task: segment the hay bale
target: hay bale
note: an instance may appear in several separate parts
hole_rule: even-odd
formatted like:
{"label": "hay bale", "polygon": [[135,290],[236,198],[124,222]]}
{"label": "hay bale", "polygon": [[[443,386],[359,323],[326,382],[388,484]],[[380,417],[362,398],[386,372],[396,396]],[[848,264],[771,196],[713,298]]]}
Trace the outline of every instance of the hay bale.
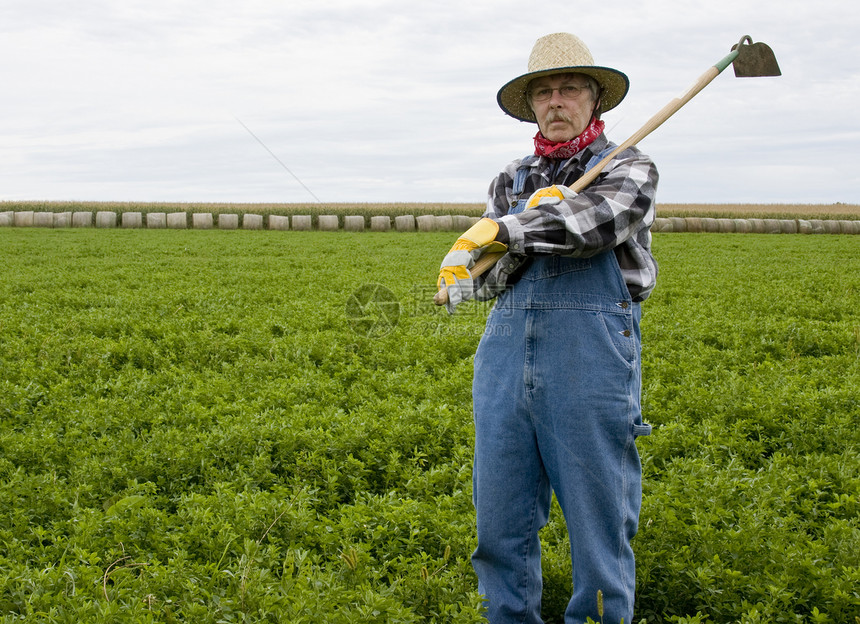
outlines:
{"label": "hay bale", "polygon": [[168,213],[166,217],[167,221],[167,229],[187,229],[188,221],[186,212],[175,212],[173,213]]}
{"label": "hay bale", "polygon": [[214,221],[212,213],[192,213],[192,228],[196,230],[207,230],[212,229],[214,225]]}
{"label": "hay bale", "polygon": [[817,219],[812,220],[808,220],[810,225],[812,234],[822,234],[826,233],[825,225],[823,220]]}
{"label": "hay bale", "polygon": [[32,227],[34,220],[34,211],[19,211],[13,213],[13,223],[15,227]]}
{"label": "hay bale", "polygon": [[258,214],[244,214],[242,218],[242,228],[246,230],[263,230],[263,216]]}
{"label": "hay bale", "polygon": [[296,215],[292,217],[292,229],[296,231],[308,231],[312,230],[312,217],[309,215]]}
{"label": "hay bale", "polygon": [[473,217],[461,215],[454,215],[453,218],[453,227],[455,231],[459,231],[464,232],[467,230],[480,220],[480,217]]}
{"label": "hay bale", "polygon": [[160,212],[156,212],[154,213],[148,213],[146,216],[146,227],[149,229],[163,229],[167,227],[166,213]]}
{"label": "hay bale", "polygon": [[105,229],[115,228],[117,223],[117,216],[115,212],[109,211],[97,211],[95,217],[95,224],[97,228],[107,228]]}
{"label": "hay bale", "polygon": [[704,217],[701,219],[702,227],[702,231],[709,233],[715,233],[719,232],[719,225],[716,218],[712,218]]}
{"label": "hay bale", "polygon": [[435,218],[435,223],[437,231],[450,231],[454,230],[453,221],[453,215],[437,215]]}
{"label": "hay bale", "polygon": [[4,211],[0,213],[0,227],[11,227],[14,223],[14,211]]}
{"label": "hay bale", "polygon": [[854,234],[860,232],[860,221],[846,220],[839,220],[840,229],[840,233],[845,234]]}
{"label": "hay bale", "polygon": [[779,219],[780,233],[787,234],[794,234],[798,232],[798,228],[796,220],[790,219]]}
{"label": "hay bale", "polygon": [[735,224],[733,219],[721,218],[717,219],[718,231],[722,233],[735,233]]}
{"label": "hay bale", "polygon": [[753,218],[749,219],[752,229],[752,233],[765,233],[766,230],[764,220],[759,218]]}
{"label": "hay bale", "polygon": [[284,231],[289,230],[289,217],[280,215],[270,215],[268,221],[269,230]]}
{"label": "hay bale", "polygon": [[781,233],[781,225],[779,219],[763,219],[764,227],[764,233],[771,234],[777,234]]}
{"label": "hay bale", "polygon": [[323,231],[334,231],[338,230],[339,226],[339,221],[337,215],[320,215],[318,218],[318,230]]}
{"label": "hay bale", "polygon": [[740,233],[751,233],[752,229],[751,225],[748,220],[744,219],[734,219],[735,232]]}
{"label": "hay bale", "polygon": [[679,217],[669,217],[672,226],[671,231],[676,232],[687,232],[687,226],[686,219]]}
{"label": "hay bale", "polygon": [[400,232],[415,231],[415,217],[411,215],[401,215],[395,217],[395,229]]}
{"label": "hay bale", "polygon": [[840,229],[839,222],[835,220],[824,220],[824,228],[826,233],[833,234],[840,234]]}
{"label": "hay bale", "polygon": [[72,227],[92,227],[93,223],[93,212],[73,212],[72,217]]}
{"label": "hay bale", "polygon": [[418,231],[423,232],[431,232],[436,230],[436,220],[434,215],[421,215],[416,218],[416,222]]}
{"label": "hay bale", "polygon": [[143,223],[142,218],[142,213],[138,212],[123,212],[121,219],[121,227],[130,229],[137,228],[141,228]]}
{"label": "hay bale", "polygon": [[67,228],[72,226],[72,213],[68,211],[58,213],[54,213],[54,219],[53,228]]}
{"label": "hay bale", "polygon": [[234,230],[239,228],[239,215],[234,213],[227,213],[225,214],[218,214],[218,228],[222,230]]}
{"label": "hay bale", "polygon": [[388,216],[371,216],[371,231],[379,232],[384,231],[390,231],[391,227],[391,218]]}
{"label": "hay bale", "polygon": [[654,232],[674,232],[674,227],[673,222],[668,218],[655,218],[654,222],[652,225],[651,230]]}
{"label": "hay bale", "polygon": [[798,219],[797,221],[798,229],[798,233],[805,234],[812,234],[812,228],[811,224],[808,220]]}
{"label": "hay bale", "polygon": [[344,216],[344,230],[349,231],[355,232],[359,232],[364,231],[365,227],[365,220],[363,216],[359,215],[353,215],[349,216]]}
{"label": "hay bale", "polygon": [[692,233],[699,233],[703,231],[702,219],[698,217],[686,217],[685,220],[686,227],[686,231]]}
{"label": "hay bale", "polygon": [[54,224],[54,218],[52,212],[34,212],[33,219],[33,226],[35,227],[52,228]]}

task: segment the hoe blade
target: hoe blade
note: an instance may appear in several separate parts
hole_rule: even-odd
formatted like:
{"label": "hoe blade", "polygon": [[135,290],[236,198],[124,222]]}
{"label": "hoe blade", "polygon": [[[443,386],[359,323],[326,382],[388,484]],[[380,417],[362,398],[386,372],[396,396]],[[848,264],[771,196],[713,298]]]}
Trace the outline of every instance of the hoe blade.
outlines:
{"label": "hoe blade", "polygon": [[773,52],[767,44],[761,42],[753,43],[751,37],[747,35],[741,38],[740,42],[732,47],[732,51],[737,50],[738,54],[736,58],[732,63],[736,77],[747,77],[780,76],[781,72]]}

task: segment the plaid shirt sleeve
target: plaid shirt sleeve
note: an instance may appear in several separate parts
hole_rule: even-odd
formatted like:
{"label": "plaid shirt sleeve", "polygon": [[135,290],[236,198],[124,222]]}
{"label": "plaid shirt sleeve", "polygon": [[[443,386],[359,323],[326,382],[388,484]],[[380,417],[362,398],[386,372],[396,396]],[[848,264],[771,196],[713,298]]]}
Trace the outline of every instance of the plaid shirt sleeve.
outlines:
{"label": "plaid shirt sleeve", "polygon": [[492,182],[485,216],[498,220],[510,252],[486,274],[476,281],[476,299],[489,299],[498,295],[513,281],[529,256],[551,254],[575,257],[589,257],[610,249],[615,250],[623,276],[634,300],[642,301],[649,295],[656,281],[657,265],[650,251],[650,229],[655,217],[655,194],[658,176],[654,163],[636,148],[629,148],[614,158],[588,188],[577,194],[567,188],[584,173],[584,163],[607,142],[603,136],[592,150],[587,149],[555,171],[553,162],[542,158],[532,165],[526,182],[523,198],[539,189],[556,184],[564,198],[546,197],[535,207],[516,214],[508,214],[508,207],[517,200],[511,196],[514,175],[521,161],[514,161]]}

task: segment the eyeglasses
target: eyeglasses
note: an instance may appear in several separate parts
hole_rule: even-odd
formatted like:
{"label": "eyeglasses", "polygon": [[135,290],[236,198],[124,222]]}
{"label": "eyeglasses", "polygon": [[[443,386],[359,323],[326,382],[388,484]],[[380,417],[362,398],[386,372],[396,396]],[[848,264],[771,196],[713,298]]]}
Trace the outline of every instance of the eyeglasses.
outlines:
{"label": "eyeglasses", "polygon": [[580,96],[583,91],[589,90],[588,85],[579,86],[575,85],[565,85],[558,88],[544,87],[533,90],[528,94],[532,101],[541,102],[546,101],[551,99],[554,91],[558,91],[562,98],[571,100],[576,99]]}

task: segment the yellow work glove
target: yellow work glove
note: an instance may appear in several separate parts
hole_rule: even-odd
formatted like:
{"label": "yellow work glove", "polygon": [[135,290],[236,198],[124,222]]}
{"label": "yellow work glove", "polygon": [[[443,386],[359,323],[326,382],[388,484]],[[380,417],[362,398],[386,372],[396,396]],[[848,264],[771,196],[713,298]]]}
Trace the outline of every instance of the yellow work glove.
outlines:
{"label": "yellow work glove", "polygon": [[473,286],[472,276],[469,271],[483,254],[489,252],[498,252],[507,250],[507,246],[495,240],[499,230],[499,225],[490,218],[483,218],[458,238],[441,263],[439,276],[437,282],[437,289],[447,288],[448,294],[448,301],[447,306],[449,313],[453,313],[456,306],[462,301],[471,297]]}
{"label": "yellow work glove", "polygon": [[553,186],[541,188],[534,192],[528,199],[525,210],[530,209],[542,203],[557,203],[557,200],[565,199],[565,195],[562,189],[568,190],[564,187],[560,188],[554,184]]}

